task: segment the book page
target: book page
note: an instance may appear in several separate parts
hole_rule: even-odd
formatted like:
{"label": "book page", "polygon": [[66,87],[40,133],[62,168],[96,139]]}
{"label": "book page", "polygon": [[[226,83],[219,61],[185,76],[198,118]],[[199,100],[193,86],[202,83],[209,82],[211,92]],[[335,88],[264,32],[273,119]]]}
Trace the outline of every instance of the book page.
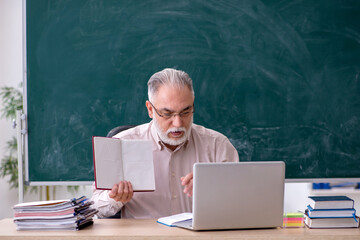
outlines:
{"label": "book page", "polygon": [[174,224],[178,222],[189,220],[193,218],[193,214],[191,213],[186,212],[186,213],[177,214],[165,217],[159,218],[157,221],[157,222],[168,226],[172,227],[176,226]]}
{"label": "book page", "polygon": [[112,189],[113,185],[123,180],[123,170],[121,160],[121,140],[114,138],[98,137],[93,137],[94,162],[94,166],[96,189]]}
{"label": "book page", "polygon": [[132,184],[134,191],[151,191],[155,190],[155,182],[153,160],[152,145],[151,141],[145,140],[122,139],[122,151],[124,176],[125,180],[130,181]]}

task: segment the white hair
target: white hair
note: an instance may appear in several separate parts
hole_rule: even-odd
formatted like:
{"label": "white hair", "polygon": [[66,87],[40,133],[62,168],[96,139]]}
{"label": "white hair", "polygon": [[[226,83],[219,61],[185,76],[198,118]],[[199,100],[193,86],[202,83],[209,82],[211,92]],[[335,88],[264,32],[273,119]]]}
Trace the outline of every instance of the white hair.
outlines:
{"label": "white hair", "polygon": [[167,68],[163,70],[156,73],[152,75],[148,81],[148,97],[150,101],[152,101],[154,96],[157,92],[160,86],[165,85],[177,86],[180,88],[187,86],[189,88],[193,95],[194,95],[193,85],[192,84],[192,80],[189,76],[188,74],[183,71],[169,68]]}

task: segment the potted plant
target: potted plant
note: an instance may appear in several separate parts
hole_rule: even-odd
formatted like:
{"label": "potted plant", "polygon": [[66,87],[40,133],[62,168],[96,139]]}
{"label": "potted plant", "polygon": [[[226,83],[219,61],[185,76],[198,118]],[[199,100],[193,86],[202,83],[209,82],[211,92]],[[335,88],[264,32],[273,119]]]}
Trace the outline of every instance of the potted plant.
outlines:
{"label": "potted plant", "polygon": [[[3,178],[9,176],[8,182],[11,188],[9,189],[18,188],[18,170],[17,147],[17,139],[13,136],[12,139],[7,142],[5,155],[2,158],[0,164],[0,177]],[[23,102],[22,93],[18,90],[12,87],[2,87],[0,91],[0,96],[2,100],[3,104],[3,108],[1,110],[2,114],[1,115],[2,118],[11,119],[15,119],[16,115],[16,110],[23,109]]]}

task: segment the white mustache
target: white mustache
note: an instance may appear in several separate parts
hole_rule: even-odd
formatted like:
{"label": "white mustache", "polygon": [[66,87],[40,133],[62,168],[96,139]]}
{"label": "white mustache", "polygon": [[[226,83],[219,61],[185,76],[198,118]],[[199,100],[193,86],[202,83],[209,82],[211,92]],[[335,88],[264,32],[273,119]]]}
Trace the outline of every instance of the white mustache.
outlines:
{"label": "white mustache", "polygon": [[184,132],[187,130],[183,127],[179,128],[172,128],[167,130],[166,133],[167,134],[174,132]]}

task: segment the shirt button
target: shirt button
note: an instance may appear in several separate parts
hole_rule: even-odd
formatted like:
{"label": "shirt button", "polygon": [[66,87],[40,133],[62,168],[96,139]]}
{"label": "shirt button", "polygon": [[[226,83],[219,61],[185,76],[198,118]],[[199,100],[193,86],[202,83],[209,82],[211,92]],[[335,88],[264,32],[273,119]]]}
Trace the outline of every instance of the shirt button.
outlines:
{"label": "shirt button", "polygon": [[177,195],[175,193],[173,196],[173,199],[176,199],[177,197]]}
{"label": "shirt button", "polygon": [[172,177],[175,177],[175,172],[172,172]]}

